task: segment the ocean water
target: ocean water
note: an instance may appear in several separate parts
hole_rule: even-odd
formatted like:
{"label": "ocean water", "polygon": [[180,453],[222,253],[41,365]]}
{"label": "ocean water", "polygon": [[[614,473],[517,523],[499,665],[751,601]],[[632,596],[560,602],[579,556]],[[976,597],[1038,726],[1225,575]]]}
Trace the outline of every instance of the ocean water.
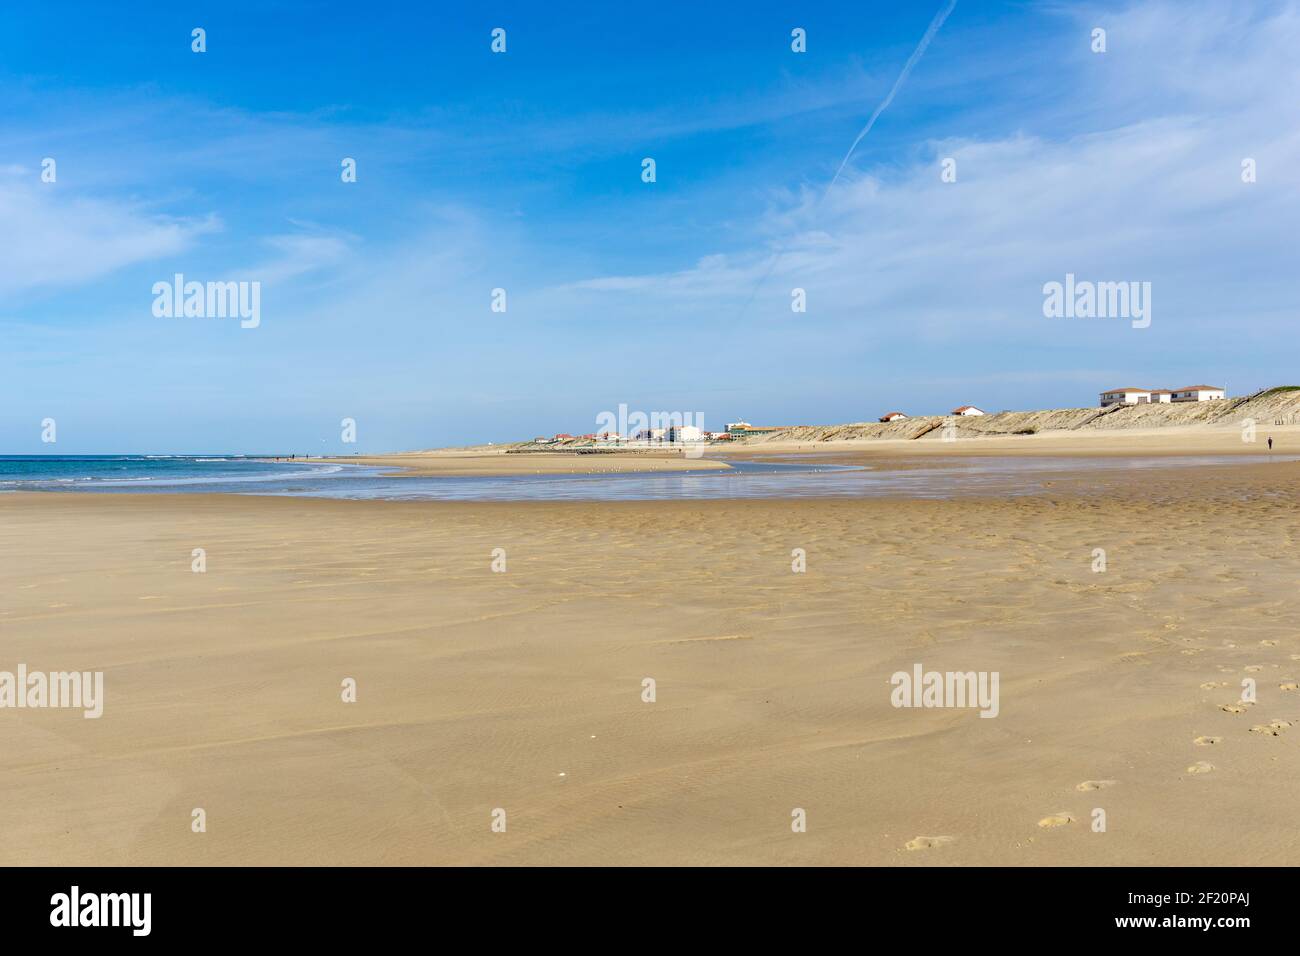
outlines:
{"label": "ocean water", "polygon": [[506,477],[392,477],[375,467],[299,460],[293,462],[248,456],[0,456],[0,492],[217,493],[355,499],[430,500],[646,500],[799,497],[879,497],[944,498],[968,495],[1042,494],[1057,479],[1091,473],[1128,471],[1138,480],[1145,469],[1220,464],[1258,468],[1268,461],[1297,460],[1292,456],[1218,456],[1071,458],[982,457],[906,460],[867,467],[784,460],[764,462],[731,462],[732,469],[648,474],[513,475]]}
{"label": "ocean water", "polygon": [[335,464],[279,461],[259,457],[219,455],[182,456],[164,455],[123,455],[67,456],[42,455],[38,456],[0,456],[0,491],[164,491],[211,491],[214,484],[237,491],[240,486],[317,479],[344,471],[344,466]]}

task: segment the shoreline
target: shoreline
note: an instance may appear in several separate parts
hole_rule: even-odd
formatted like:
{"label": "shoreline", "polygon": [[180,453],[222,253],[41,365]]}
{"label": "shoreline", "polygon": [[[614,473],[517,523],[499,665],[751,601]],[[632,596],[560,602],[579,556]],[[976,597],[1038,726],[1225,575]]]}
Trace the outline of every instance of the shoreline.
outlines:
{"label": "shoreline", "polygon": [[[1268,458],[1300,453],[1300,425],[1257,427],[1256,442],[1243,442],[1240,428],[1194,426],[1100,432],[1057,431],[1021,436],[964,436],[950,442],[934,439],[857,439],[826,441],[752,441],[703,445],[700,458],[684,458],[679,451],[609,450],[595,454],[572,451],[541,451],[518,454],[475,447],[311,459],[332,464],[354,464],[395,469],[384,474],[391,477],[441,476],[502,477],[517,474],[593,474],[726,469],[728,459],[761,461],[791,458],[812,463],[867,464],[884,461],[903,463],[910,459],[955,459],[977,457],[1046,457],[1079,458],[1227,456]],[[1271,453],[1266,445],[1269,435],[1276,440]]]}
{"label": "shoreline", "polygon": [[725,462],[704,458],[687,458],[678,453],[666,453],[655,451],[609,452],[596,455],[571,452],[534,452],[510,455],[505,452],[487,452],[476,449],[448,449],[430,451],[313,459],[328,464],[351,464],[392,469],[382,477],[501,477],[519,474],[598,474],[671,472],[727,469]]}
{"label": "shoreline", "polygon": [[[280,475],[262,480],[221,479],[150,483],[145,479],[100,479],[104,484],[62,484],[41,488],[5,488],[0,497],[18,495],[181,496],[189,498],[205,495],[292,499],[476,501],[581,501],[714,502],[734,500],[822,500],[864,498],[894,500],[975,498],[985,500],[1011,495],[1042,495],[1067,486],[1093,487],[1139,481],[1189,481],[1191,475],[1224,478],[1248,472],[1280,479],[1295,472],[1300,455],[1262,446],[1167,444],[1159,447],[1130,443],[1061,448],[1047,442],[1010,451],[999,442],[950,442],[926,454],[913,449],[844,447],[731,449],[713,459],[656,459],[649,469],[644,455],[622,459],[618,468],[582,469],[571,455],[545,455],[545,468],[520,467],[515,458],[538,464],[536,456],[485,457],[472,453],[428,453],[418,456],[360,456],[354,459],[315,459],[294,463],[302,467],[367,468],[379,473],[356,475],[343,471],[297,483]],[[654,478],[690,475],[697,479],[686,484],[657,482]],[[427,479],[423,484],[405,485],[410,479]]]}

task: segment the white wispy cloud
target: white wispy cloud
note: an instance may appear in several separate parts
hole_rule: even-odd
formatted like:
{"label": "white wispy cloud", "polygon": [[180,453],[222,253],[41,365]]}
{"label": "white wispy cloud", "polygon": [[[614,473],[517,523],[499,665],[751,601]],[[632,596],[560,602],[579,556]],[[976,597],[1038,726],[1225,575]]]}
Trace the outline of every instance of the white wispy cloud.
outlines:
{"label": "white wispy cloud", "polygon": [[[800,329],[815,342],[819,331],[890,337],[938,335],[956,342],[1005,329],[1060,337],[1041,317],[1041,284],[1070,271],[1105,279],[1154,281],[1157,325],[1175,323],[1186,333],[1236,315],[1278,319],[1300,299],[1289,284],[1292,226],[1300,210],[1300,185],[1289,172],[1300,166],[1294,90],[1300,75],[1300,16],[1291,2],[1246,15],[1214,4],[1154,3],[1115,12],[1068,11],[1066,29],[1078,33],[1080,54],[1061,66],[1082,94],[1094,128],[1056,139],[1026,115],[1016,130],[1000,137],[964,136],[958,127],[948,139],[920,143],[904,162],[854,176],[847,172],[820,206],[813,187],[774,195],[778,202],[754,223],[752,244],[717,251],[697,263],[669,272],[593,277],[557,287],[556,296],[604,294],[606,308],[617,309],[619,297],[636,297],[627,307],[641,312],[667,308],[715,312],[720,302],[741,302],[762,283],[748,325],[790,321],[789,289],[806,287],[810,310]],[[1085,39],[1097,21],[1109,30],[1109,53],[1088,53]],[[947,156],[956,159],[958,182],[941,183],[939,162]],[[1242,183],[1240,162],[1248,156],[1258,162],[1259,182]],[[1253,282],[1251,298],[1243,298],[1240,281]]]}
{"label": "white wispy cloud", "polygon": [[86,196],[60,182],[42,183],[39,168],[10,166],[0,170],[0,219],[7,237],[5,253],[0,259],[0,294],[15,295],[31,289],[89,282],[132,264],[175,254],[189,248],[201,234],[220,229],[220,220],[214,216],[188,220],[158,215],[139,204]]}

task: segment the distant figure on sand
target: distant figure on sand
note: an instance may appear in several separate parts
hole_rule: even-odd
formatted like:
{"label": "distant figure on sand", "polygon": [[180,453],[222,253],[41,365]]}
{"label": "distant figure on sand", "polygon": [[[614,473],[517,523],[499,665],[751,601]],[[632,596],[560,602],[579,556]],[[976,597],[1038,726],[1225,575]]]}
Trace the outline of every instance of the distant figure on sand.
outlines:
{"label": "distant figure on sand", "polygon": [[1268,450],[1272,451],[1271,450],[1273,445],[1273,440],[1270,435],[1267,440]]}

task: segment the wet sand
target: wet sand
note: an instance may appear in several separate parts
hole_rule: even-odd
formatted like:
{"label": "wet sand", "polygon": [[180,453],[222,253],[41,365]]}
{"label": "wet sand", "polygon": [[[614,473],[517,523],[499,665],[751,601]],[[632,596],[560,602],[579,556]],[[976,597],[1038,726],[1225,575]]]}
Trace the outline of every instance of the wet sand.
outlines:
{"label": "wet sand", "polygon": [[[0,753],[0,862],[7,864],[828,864],[935,865],[1290,864],[1300,859],[1294,811],[1300,792],[1300,518],[1300,465],[1287,464],[1096,474],[1023,498],[569,503],[358,502],[201,495],[0,494],[0,669],[104,670],[106,701],[99,721],[68,710],[0,710],[7,744]],[[919,663],[929,670],[1000,672],[1000,714],[985,720],[969,709],[894,709],[889,675]],[[1257,681],[1258,703],[1240,706],[1243,678]],[[192,549],[206,549],[207,573],[191,572]],[[192,809],[206,810],[207,833],[191,832]],[[357,702],[340,700],[344,678],[357,680]],[[791,832],[794,809],[806,810],[807,833]],[[807,572],[792,572],[792,549],[806,551]],[[492,832],[494,808],[506,810],[506,833]],[[491,571],[494,548],[505,548],[506,572]],[[642,702],[644,678],[656,681],[656,702]],[[1093,810],[1105,810],[1106,832],[1092,832]]]}
{"label": "wet sand", "polygon": [[418,477],[477,477],[546,474],[592,474],[640,472],[672,472],[690,470],[717,470],[727,468],[725,462],[698,457],[686,457],[679,451],[656,451],[628,450],[584,454],[536,452],[510,453],[479,448],[475,449],[452,449],[394,454],[316,459],[330,463],[370,465],[385,468],[388,475]]}

